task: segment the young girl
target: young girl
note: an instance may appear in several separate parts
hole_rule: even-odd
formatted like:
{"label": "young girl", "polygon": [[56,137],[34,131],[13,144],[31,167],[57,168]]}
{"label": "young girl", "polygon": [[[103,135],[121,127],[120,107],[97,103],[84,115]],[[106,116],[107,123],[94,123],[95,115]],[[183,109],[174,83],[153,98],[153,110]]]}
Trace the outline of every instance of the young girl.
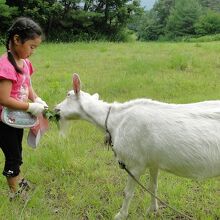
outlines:
{"label": "young girl", "polygon": [[[34,91],[31,85],[30,78],[33,72],[33,68],[31,63],[27,58],[32,55],[34,51],[42,41],[42,31],[39,25],[29,18],[22,17],[17,19],[12,25],[7,32],[6,45],[7,53],[0,57],[0,114],[1,112],[2,106],[8,107],[14,109],[26,111],[36,116],[42,113],[47,105]],[[0,121],[0,145],[5,157],[5,164],[3,172],[3,175],[6,176],[8,185],[9,185],[11,198],[12,198],[19,194],[24,188],[29,187],[28,182],[21,177],[20,172],[20,167],[22,163],[22,145],[23,129],[14,128],[7,125]],[[33,102],[28,102],[29,100]]]}

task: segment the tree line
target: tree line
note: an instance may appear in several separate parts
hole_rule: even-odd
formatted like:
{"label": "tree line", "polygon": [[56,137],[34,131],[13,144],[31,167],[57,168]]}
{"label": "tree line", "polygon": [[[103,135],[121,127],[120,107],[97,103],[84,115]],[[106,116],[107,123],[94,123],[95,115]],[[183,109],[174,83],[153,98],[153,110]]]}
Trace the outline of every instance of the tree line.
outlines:
{"label": "tree line", "polygon": [[22,16],[26,16],[32,18],[40,24],[44,30],[47,40],[52,41],[64,41],[87,40],[98,40],[100,39],[117,41],[118,40],[124,40],[127,34],[126,29],[127,24],[131,16],[136,13],[136,11],[140,10],[140,0],[47,0],[49,1],[41,0],[0,0],[0,34],[2,35],[7,29],[15,17]]}
{"label": "tree line", "polygon": [[152,10],[146,12],[140,15],[135,15],[132,23],[131,21],[130,28],[132,29],[137,33],[138,39],[143,40],[171,40],[185,37],[186,38],[194,37],[198,37],[206,35],[214,35],[220,33],[220,0],[158,0],[155,4]]}
{"label": "tree line", "polygon": [[153,8],[149,11],[144,10],[140,5],[140,0],[47,0],[0,0],[0,38],[4,38],[6,32],[15,17],[24,16],[30,17],[39,23],[43,28],[47,41],[61,41],[65,42],[76,41],[102,40],[119,41],[126,41],[132,33],[136,35],[138,40],[148,41],[151,40],[171,40],[186,37],[197,37],[207,35],[214,35],[220,33],[220,0],[157,0]]}

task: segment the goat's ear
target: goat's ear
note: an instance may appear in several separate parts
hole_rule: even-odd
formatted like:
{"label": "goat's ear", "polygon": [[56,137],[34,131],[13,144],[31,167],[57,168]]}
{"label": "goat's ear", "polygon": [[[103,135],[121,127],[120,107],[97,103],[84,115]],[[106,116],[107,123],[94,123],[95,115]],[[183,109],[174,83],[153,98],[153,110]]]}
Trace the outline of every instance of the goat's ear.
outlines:
{"label": "goat's ear", "polygon": [[80,79],[78,74],[74,73],[73,76],[73,89],[76,95],[78,95],[80,91]]}

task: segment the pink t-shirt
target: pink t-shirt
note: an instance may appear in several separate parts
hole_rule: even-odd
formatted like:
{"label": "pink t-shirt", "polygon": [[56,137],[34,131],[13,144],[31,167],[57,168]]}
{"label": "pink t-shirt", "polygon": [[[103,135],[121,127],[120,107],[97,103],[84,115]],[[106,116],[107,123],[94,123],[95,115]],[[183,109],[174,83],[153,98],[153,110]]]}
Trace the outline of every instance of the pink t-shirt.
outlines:
{"label": "pink t-shirt", "polygon": [[[18,100],[21,100],[26,102],[28,99],[29,93],[29,89],[31,85],[30,76],[31,76],[33,72],[33,68],[31,62],[27,59],[26,58],[23,62],[23,70],[22,68],[23,74],[17,73],[15,69],[8,59],[7,56],[8,55],[2,55],[4,56],[0,57],[0,80],[3,79],[7,79],[11,81],[12,81],[12,88],[10,96]],[[0,104],[0,114],[1,112],[2,107]]]}

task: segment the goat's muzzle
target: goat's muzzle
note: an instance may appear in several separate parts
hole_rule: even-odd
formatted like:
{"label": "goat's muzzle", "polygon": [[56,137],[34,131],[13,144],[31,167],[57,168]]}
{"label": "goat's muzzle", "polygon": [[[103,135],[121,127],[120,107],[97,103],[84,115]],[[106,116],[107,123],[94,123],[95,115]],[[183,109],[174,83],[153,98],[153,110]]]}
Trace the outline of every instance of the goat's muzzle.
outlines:
{"label": "goat's muzzle", "polygon": [[59,121],[61,117],[60,114],[60,109],[56,107],[55,106],[54,112],[54,116],[57,122],[58,121]]}

